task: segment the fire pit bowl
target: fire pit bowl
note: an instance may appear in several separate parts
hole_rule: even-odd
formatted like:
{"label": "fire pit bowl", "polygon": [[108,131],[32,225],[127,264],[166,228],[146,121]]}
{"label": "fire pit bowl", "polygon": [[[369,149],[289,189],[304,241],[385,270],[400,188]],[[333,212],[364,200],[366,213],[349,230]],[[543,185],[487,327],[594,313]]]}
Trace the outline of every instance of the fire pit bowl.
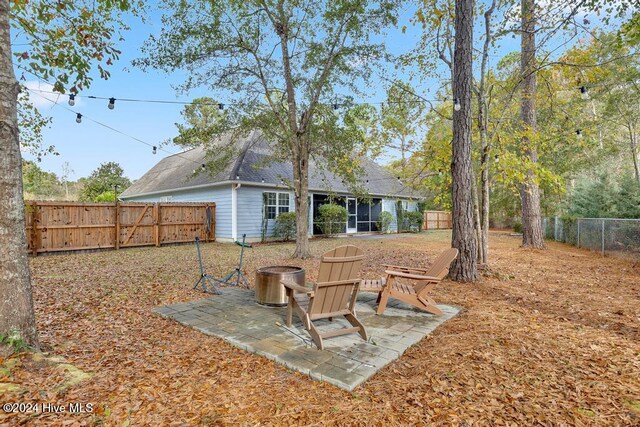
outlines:
{"label": "fire pit bowl", "polygon": [[280,282],[282,280],[289,280],[302,286],[305,286],[305,272],[303,268],[292,266],[268,266],[256,270],[255,279],[255,294],[256,302],[261,305],[281,307],[287,305],[287,298],[285,288]]}

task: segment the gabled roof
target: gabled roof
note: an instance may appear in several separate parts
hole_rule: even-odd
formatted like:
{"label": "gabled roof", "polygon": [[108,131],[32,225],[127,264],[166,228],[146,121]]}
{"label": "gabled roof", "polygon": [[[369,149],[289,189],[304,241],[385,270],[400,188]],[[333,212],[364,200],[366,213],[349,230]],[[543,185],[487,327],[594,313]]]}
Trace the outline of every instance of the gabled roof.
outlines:
{"label": "gabled roof", "polygon": [[[200,165],[206,162],[206,152],[204,147],[198,147],[163,159],[121,194],[120,197],[126,198],[157,193],[168,193],[172,190],[181,190],[196,187],[202,187],[227,182],[256,183],[262,185],[275,187],[281,184],[281,181],[291,182],[293,178],[293,168],[290,162],[269,161],[271,146],[259,131],[254,131],[244,138],[239,139],[235,144],[240,154],[215,176],[205,172],[194,174],[194,169],[199,170]],[[364,183],[364,187],[371,195],[378,195],[411,197],[413,193],[382,167],[366,157],[361,157],[361,163],[364,173],[360,180]],[[349,189],[340,178],[318,166],[314,160],[309,161],[309,190],[342,193],[350,193]],[[228,144],[230,136],[221,138],[220,145]]]}

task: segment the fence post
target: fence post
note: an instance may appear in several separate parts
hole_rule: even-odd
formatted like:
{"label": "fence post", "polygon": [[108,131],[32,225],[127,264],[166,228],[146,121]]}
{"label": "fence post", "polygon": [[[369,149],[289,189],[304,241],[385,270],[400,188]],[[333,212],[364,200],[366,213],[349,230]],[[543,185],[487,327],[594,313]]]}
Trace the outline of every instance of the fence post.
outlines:
{"label": "fence post", "polygon": [[154,238],[155,246],[160,246],[160,232],[159,227],[160,229],[159,220],[159,203],[155,202],[153,209],[154,231]]}
{"label": "fence post", "polygon": [[580,248],[580,219],[578,219],[576,220],[577,224],[577,247]]}
{"label": "fence post", "polygon": [[602,219],[602,256],[606,255],[605,254],[605,221],[606,220]]}
{"label": "fence post", "polygon": [[118,200],[116,197],[115,204],[115,235],[114,246],[115,250],[118,250],[120,246],[120,241],[119,243],[120,235],[120,205]]}
{"label": "fence post", "polygon": [[31,224],[32,228],[30,237],[32,246],[32,252],[33,256],[37,256],[38,254],[37,250],[39,245],[38,242],[38,233],[40,232],[37,227],[37,211],[38,207],[37,202],[31,202]]}

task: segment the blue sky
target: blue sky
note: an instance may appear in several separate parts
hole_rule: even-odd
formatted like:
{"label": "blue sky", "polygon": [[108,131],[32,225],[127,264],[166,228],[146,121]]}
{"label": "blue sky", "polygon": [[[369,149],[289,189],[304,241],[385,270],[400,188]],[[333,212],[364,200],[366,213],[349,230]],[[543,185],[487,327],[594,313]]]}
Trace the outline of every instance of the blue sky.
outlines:
{"label": "blue sky", "polygon": [[[31,94],[31,99],[43,114],[54,118],[51,127],[45,131],[45,144],[55,146],[60,156],[45,156],[40,165],[44,169],[61,175],[63,163],[68,162],[74,173],[68,178],[74,180],[88,175],[102,163],[112,161],[118,162],[125,169],[125,175],[132,179],[137,179],[168,153],[161,151],[153,156],[151,147],[94,123],[92,119],[153,145],[158,145],[176,135],[175,123],[180,121],[181,105],[125,102],[117,102],[114,110],[108,110],[106,100],[86,99],[87,94],[102,97],[189,101],[198,96],[207,95],[225,102],[224,94],[208,93],[204,90],[178,95],[171,85],[181,83],[184,77],[178,73],[170,76],[156,71],[143,72],[131,65],[131,61],[140,55],[139,50],[148,35],[158,30],[160,20],[158,12],[152,12],[146,23],[132,22],[132,29],[124,34],[125,41],[119,46],[123,53],[120,60],[111,69],[111,78],[105,81],[96,76],[90,89],[82,92],[74,107],[67,106],[67,95],[45,94]],[[384,40],[389,50],[395,54],[403,53],[415,46],[421,30],[411,25],[409,20],[413,14],[413,6],[403,9],[398,28],[390,30]],[[414,82],[416,92],[426,97],[435,97],[428,90],[439,87],[440,81],[433,79],[427,79],[421,82]],[[385,86],[382,81],[369,91],[370,97],[366,99],[355,98],[355,102],[382,102],[385,97]],[[26,73],[27,84],[30,88],[51,89]],[[517,49],[518,41],[508,42],[500,48],[500,54]],[[75,123],[75,115],[64,107],[73,109],[85,116],[81,124]],[[177,147],[167,146],[166,151],[178,152]],[[57,104],[48,101],[40,96],[53,100],[59,100]],[[405,34],[400,30],[405,24],[408,28]],[[33,159],[29,154],[24,153],[24,158]],[[21,75],[20,70],[16,70],[17,76]]]}

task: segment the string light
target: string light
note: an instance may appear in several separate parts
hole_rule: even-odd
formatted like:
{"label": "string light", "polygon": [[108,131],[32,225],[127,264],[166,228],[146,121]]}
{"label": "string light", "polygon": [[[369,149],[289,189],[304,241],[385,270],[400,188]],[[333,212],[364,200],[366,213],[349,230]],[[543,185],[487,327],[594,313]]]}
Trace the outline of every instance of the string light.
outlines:
{"label": "string light", "polygon": [[460,111],[461,109],[461,105],[458,98],[455,98],[454,101],[454,110],[456,111]]}
{"label": "string light", "polygon": [[261,178],[261,182],[264,183],[265,183],[265,182],[264,178]]}
{"label": "string light", "polygon": [[206,170],[206,165],[203,163],[201,166],[201,170],[204,171]]}
{"label": "string light", "polygon": [[335,111],[339,109],[339,104],[335,103],[333,105],[333,110]]}
{"label": "string light", "polygon": [[158,147],[154,146],[152,148],[152,154],[154,154],[154,156],[157,152],[157,148]]}
{"label": "string light", "polygon": [[589,99],[589,95],[588,90],[586,86],[581,86],[580,88],[581,96],[584,100]]}
{"label": "string light", "polygon": [[81,113],[77,113],[76,118],[76,123],[81,123],[82,121],[82,115]]}
{"label": "string light", "polygon": [[219,103],[218,105],[218,109],[221,111],[224,110],[224,105],[223,103]]}
{"label": "string light", "polygon": [[72,94],[69,94],[68,104],[71,106],[74,106],[75,104],[75,94],[71,93]]}
{"label": "string light", "polygon": [[582,133],[581,129],[577,129],[576,132],[576,134],[578,138],[582,138]]}
{"label": "string light", "polygon": [[240,179],[239,175],[236,175],[236,180],[239,180]]}
{"label": "string light", "polygon": [[115,103],[116,99],[112,97],[110,98],[109,99],[108,108],[111,110],[113,110],[115,106]]}
{"label": "string light", "polygon": [[497,153],[494,157],[494,160],[497,164],[499,161],[499,156]]}

